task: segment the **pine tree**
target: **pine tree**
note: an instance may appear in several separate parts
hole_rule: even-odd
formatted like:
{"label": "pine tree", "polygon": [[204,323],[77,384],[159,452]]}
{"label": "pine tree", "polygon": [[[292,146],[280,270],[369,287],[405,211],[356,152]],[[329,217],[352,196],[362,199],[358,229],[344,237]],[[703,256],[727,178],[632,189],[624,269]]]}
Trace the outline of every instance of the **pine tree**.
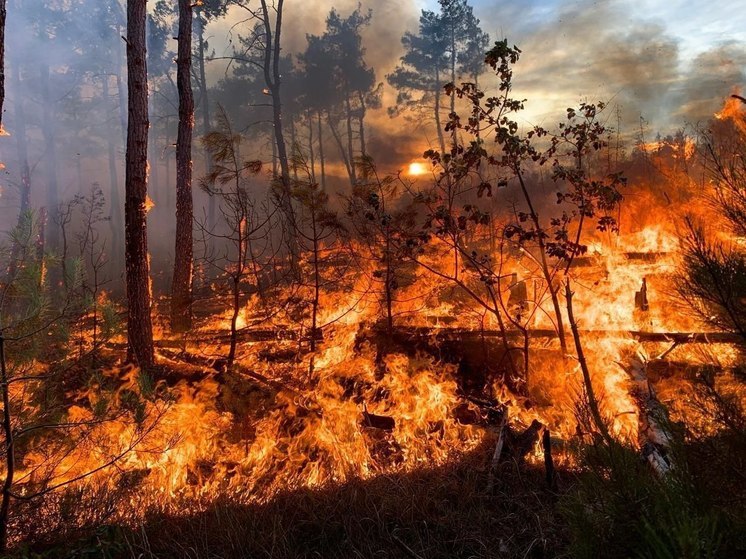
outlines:
{"label": "pine tree", "polygon": [[126,285],[128,308],[128,353],[142,368],[148,368],[155,364],[151,315],[151,301],[147,236],[147,155],[149,119],[148,114],[147,66],[146,57],[146,20],[147,0],[127,0],[127,15],[128,118],[126,155],[125,246]]}

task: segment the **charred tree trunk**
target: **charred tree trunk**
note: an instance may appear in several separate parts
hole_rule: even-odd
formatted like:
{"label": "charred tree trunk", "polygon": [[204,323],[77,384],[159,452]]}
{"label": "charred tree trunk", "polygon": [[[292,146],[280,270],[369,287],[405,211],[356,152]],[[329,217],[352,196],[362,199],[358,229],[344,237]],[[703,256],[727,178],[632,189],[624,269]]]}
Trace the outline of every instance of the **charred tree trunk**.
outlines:
{"label": "charred tree trunk", "polygon": [[364,121],[366,114],[366,107],[364,94],[361,92],[359,92],[360,110],[358,120],[359,118],[359,136],[361,153],[362,157],[367,157],[367,149],[365,136],[365,132]]}
{"label": "charred tree trunk", "polygon": [[555,315],[556,323],[556,327],[562,353],[566,355],[568,350],[566,341],[564,324],[559,299],[559,285],[555,286],[553,282],[554,278],[549,267],[543,227],[542,229],[538,214],[535,209],[532,200],[520,169],[516,169],[516,173],[525,200],[529,209],[529,214],[533,224],[537,239],[542,274],[547,285]]}
{"label": "charred tree trunk", "polygon": [[[115,145],[113,135],[111,131],[107,131],[107,148],[111,195],[110,202],[110,212],[109,216],[111,232],[111,250],[114,255],[119,255],[121,252],[121,232],[123,228],[121,209],[121,198],[119,188]],[[109,76],[105,75],[103,81],[103,100],[106,107],[110,107]],[[112,265],[116,262],[118,258],[111,258]]]}
{"label": "charred tree trunk", "polygon": [[593,422],[607,444],[612,445],[613,441],[602,416],[594,390],[590,373],[584,353],[581,342],[578,328],[574,318],[572,299],[573,294],[570,288],[569,279],[566,285],[566,297],[568,317],[574,340],[578,361],[580,366],[589,409]]}
{"label": "charred tree trunk", "polygon": [[434,114],[440,150],[442,155],[446,153],[444,136],[444,132],[441,123],[440,112],[441,108],[440,105],[442,92],[439,68],[436,68],[435,82],[434,86],[435,102]]}
{"label": "charred tree trunk", "polygon": [[297,138],[295,120],[292,116],[290,119],[291,147],[291,156],[293,179],[296,184],[298,181],[298,157],[300,149]]}
{"label": "charred tree trunk", "polygon": [[349,164],[351,185],[353,186],[357,184],[354,154],[353,141],[352,112],[349,88],[345,89],[345,104],[346,118],[347,140],[347,147]]}
{"label": "charred tree trunk", "polygon": [[274,29],[270,17],[268,4],[266,0],[261,0],[261,6],[265,37],[263,70],[266,84],[271,96],[272,102],[274,135],[280,167],[280,189],[279,196],[280,206],[285,216],[289,233],[288,246],[291,257],[291,265],[297,275],[298,249],[295,237],[296,226],[295,213],[293,208],[291,194],[289,161],[283,131],[283,125],[281,95],[280,53],[283,6],[284,0],[278,0],[275,6],[276,15]]}
{"label": "charred tree trunk", "polygon": [[[31,185],[30,170],[28,160],[28,153],[25,112],[23,101],[23,94],[21,89],[20,70],[19,64],[13,64],[12,79],[15,98],[14,108],[15,118],[15,131],[17,150],[21,174],[21,182],[19,211],[17,223],[17,228],[21,231],[30,219],[30,197]],[[21,248],[17,240],[14,240],[12,247],[10,261],[8,269],[8,277],[11,281],[15,277]]]}
{"label": "charred tree trunk", "polygon": [[[149,139],[148,151],[149,187],[151,194],[151,198],[156,206],[164,205],[166,209],[171,209],[171,189],[169,184],[166,184],[165,201],[164,201],[159,179],[157,163],[158,155],[158,138],[157,133],[151,133]],[[152,91],[153,95],[149,95],[149,114],[155,114],[155,109],[153,103],[153,97],[158,93],[154,81]]]}
{"label": "charred tree trunk", "polygon": [[309,150],[309,154],[310,176],[312,183],[316,183],[315,156],[314,143],[314,125],[311,111],[309,110],[307,114],[307,118]]}
{"label": "charred tree trunk", "polygon": [[[202,132],[203,136],[208,134],[210,130],[210,120],[208,91],[206,83],[205,58],[204,23],[201,7],[197,6],[196,16],[198,41],[198,62],[200,97],[200,101],[202,116]],[[210,196],[208,203],[208,227],[213,231],[216,221],[216,204],[215,197]],[[206,149],[204,152],[205,162],[205,170],[208,174],[211,169],[212,161]]]}
{"label": "charred tree trunk", "polygon": [[5,93],[5,33],[6,11],[6,0],[0,0],[0,131],[2,128],[2,117],[4,105]]}
{"label": "charred tree trunk", "polygon": [[7,548],[7,533],[9,509],[11,497],[11,491],[14,479],[15,466],[14,438],[8,383],[8,378],[5,355],[5,342],[2,331],[0,331],[0,389],[2,393],[3,409],[3,418],[4,446],[5,478],[2,488],[2,498],[0,502],[0,552],[5,552]]}
{"label": "charred tree trunk", "polygon": [[317,116],[318,143],[319,147],[319,159],[320,163],[321,183],[322,190],[326,193],[326,184],[325,163],[323,146],[322,117],[321,112],[319,109]]}
{"label": "charred tree trunk", "polygon": [[128,352],[142,368],[149,368],[155,363],[152,331],[148,252],[147,243],[147,210],[146,206],[147,188],[148,104],[146,45],[146,16],[147,0],[128,0],[127,9],[128,124],[127,129],[125,223],[125,249],[126,283],[128,310]]}
{"label": "charred tree trunk", "polygon": [[312,322],[310,336],[310,351],[316,352],[316,343],[318,324],[318,316],[320,301],[321,282],[320,269],[320,245],[319,247],[320,238],[317,227],[315,209],[311,209],[313,243],[313,258],[312,262],[314,273],[314,292],[312,304]]}
{"label": "charred tree trunk", "polygon": [[193,257],[192,227],[193,213],[192,186],[192,164],[191,155],[194,120],[194,103],[190,78],[191,74],[191,49],[192,23],[191,0],[179,0],[179,22],[177,68],[177,81],[179,96],[179,122],[176,151],[177,169],[176,194],[176,232],[171,309],[171,329],[180,333],[191,328],[192,281]]}
{"label": "charred tree trunk", "polygon": [[[122,60],[124,56],[121,50],[121,43],[117,41],[117,48],[115,66],[115,75],[117,88],[120,126],[123,140],[125,147],[127,144],[127,93],[122,73]],[[121,36],[122,30],[118,26],[118,32]],[[118,7],[118,1],[114,2]]]}
{"label": "charred tree trunk", "polygon": [[328,124],[338,148],[344,164],[351,184],[355,184],[353,164],[349,159],[348,153],[343,143],[341,135],[335,123],[332,119],[331,114],[328,117]]}
{"label": "charred tree trunk", "polygon": [[[58,191],[56,147],[54,125],[52,110],[53,102],[50,91],[50,69],[48,64],[43,64],[40,71],[42,94],[42,122],[45,150],[47,188],[46,195],[46,208],[52,224],[56,222],[58,214],[57,209],[59,201]],[[54,253],[59,247],[59,241],[57,233],[57,227],[51,226],[48,235],[48,246]]]}

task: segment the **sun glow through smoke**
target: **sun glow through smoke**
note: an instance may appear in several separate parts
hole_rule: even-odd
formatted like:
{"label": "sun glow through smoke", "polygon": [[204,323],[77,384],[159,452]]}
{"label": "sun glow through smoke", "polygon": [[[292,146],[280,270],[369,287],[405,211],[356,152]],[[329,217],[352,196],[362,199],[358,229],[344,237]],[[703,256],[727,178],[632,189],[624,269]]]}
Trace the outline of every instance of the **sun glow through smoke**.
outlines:
{"label": "sun glow through smoke", "polygon": [[409,164],[407,173],[411,176],[418,176],[426,174],[428,170],[425,164],[420,162],[413,162]]}

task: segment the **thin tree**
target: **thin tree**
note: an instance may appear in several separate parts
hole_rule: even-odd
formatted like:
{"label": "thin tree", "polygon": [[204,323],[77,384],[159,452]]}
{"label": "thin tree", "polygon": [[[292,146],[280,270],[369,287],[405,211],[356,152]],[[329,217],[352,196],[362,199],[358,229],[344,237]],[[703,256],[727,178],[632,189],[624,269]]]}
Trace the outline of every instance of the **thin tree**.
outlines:
{"label": "thin tree", "polygon": [[6,11],[6,0],[0,0],[0,129],[2,129],[2,115],[5,93],[5,73],[4,69],[5,65],[5,33]]}
{"label": "thin tree", "polygon": [[147,0],[127,0],[127,23],[128,115],[126,157],[125,246],[126,285],[128,308],[128,353],[130,358],[134,358],[141,367],[148,368],[154,364],[154,353],[152,327],[150,311],[151,302],[147,240],[147,184],[148,102],[146,47],[146,22]]}
{"label": "thin tree", "polygon": [[176,231],[171,309],[171,326],[173,331],[185,331],[191,327],[191,321],[193,254],[192,225],[193,215],[192,182],[192,135],[194,124],[194,102],[190,77],[191,71],[192,17],[190,0],[179,0],[179,19],[177,73],[177,83],[179,95],[179,121],[176,152],[177,173],[176,188]]}

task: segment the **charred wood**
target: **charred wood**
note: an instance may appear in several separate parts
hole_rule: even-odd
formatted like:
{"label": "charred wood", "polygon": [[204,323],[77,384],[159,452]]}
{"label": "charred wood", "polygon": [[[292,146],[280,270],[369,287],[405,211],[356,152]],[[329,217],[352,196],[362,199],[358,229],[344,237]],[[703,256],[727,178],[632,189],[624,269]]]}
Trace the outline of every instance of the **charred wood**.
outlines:
{"label": "charred wood", "polygon": [[363,411],[363,419],[362,419],[364,426],[391,432],[395,427],[395,421],[394,417],[373,414],[368,412],[367,407]]}
{"label": "charred wood", "polygon": [[547,427],[543,432],[542,439],[542,444],[544,457],[545,471],[545,475],[547,486],[551,489],[556,489],[556,479],[552,453],[552,443],[550,431]]}
{"label": "charred wood", "polygon": [[647,364],[644,359],[636,356],[630,360],[627,370],[634,384],[633,393],[638,403],[640,410],[638,426],[638,441],[640,445],[642,456],[659,476],[664,477],[673,466],[670,455],[671,437],[665,425],[669,419],[666,408],[658,399],[647,375]]}

